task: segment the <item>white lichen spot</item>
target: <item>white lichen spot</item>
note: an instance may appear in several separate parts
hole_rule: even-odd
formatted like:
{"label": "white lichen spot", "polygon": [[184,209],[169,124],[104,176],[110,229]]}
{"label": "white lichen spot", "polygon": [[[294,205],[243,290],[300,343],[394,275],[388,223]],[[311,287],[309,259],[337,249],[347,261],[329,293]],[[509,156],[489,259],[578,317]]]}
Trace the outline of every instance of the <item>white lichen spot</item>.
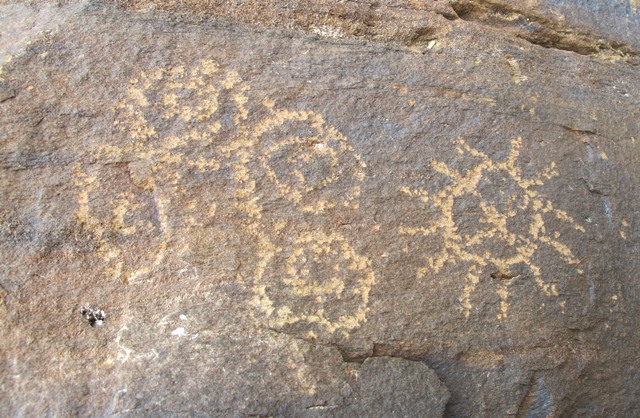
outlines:
{"label": "white lichen spot", "polygon": [[171,335],[179,338],[188,336],[188,335],[183,327],[179,327],[177,328],[171,332]]}
{"label": "white lichen spot", "polygon": [[341,38],[344,36],[344,32],[339,28],[326,25],[317,26],[311,27],[311,32],[315,34],[323,37],[332,38]]}

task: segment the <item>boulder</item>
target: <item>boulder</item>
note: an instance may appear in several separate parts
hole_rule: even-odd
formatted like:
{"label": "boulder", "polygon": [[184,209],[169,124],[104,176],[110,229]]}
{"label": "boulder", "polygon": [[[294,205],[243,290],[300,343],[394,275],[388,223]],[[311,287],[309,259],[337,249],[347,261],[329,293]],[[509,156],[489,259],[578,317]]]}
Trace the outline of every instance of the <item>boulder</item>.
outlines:
{"label": "boulder", "polygon": [[356,416],[405,417],[436,416],[636,416],[640,411],[639,369],[640,267],[640,6],[636,0],[426,1],[204,1],[135,0],[117,3],[97,1],[57,3],[5,3],[0,6],[0,350],[2,357],[0,416]]}

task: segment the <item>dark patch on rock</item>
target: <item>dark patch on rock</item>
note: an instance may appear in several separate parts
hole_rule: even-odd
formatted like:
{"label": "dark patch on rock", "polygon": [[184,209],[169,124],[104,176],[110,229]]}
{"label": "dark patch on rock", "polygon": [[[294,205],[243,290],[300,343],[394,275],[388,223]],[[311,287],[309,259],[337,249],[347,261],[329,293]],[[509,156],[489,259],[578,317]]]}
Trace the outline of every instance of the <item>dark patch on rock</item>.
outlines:
{"label": "dark patch on rock", "polygon": [[93,327],[102,327],[106,318],[106,315],[104,311],[100,309],[94,309],[87,305],[83,305],[80,309],[80,313],[85,320]]}

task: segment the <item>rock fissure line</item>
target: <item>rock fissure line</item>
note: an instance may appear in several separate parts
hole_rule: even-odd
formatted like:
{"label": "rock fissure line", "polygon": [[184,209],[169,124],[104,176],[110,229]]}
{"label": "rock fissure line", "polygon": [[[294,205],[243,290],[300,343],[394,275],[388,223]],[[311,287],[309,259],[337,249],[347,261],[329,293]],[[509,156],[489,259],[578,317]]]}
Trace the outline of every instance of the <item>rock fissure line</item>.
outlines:
{"label": "rock fissure line", "polygon": [[640,52],[621,42],[607,39],[579,28],[568,28],[557,23],[551,19],[531,11],[526,11],[500,2],[487,0],[454,1],[451,5],[459,18],[466,21],[478,23],[484,26],[507,31],[532,44],[541,46],[546,48],[577,53],[581,55],[590,56],[603,59],[621,59],[625,62],[636,65],[639,63]]}

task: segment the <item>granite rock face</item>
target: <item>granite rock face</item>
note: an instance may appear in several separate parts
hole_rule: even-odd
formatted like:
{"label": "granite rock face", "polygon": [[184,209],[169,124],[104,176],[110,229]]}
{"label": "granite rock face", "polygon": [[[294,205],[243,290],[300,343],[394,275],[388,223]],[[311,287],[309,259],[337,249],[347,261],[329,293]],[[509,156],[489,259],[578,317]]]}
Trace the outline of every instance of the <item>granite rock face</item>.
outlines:
{"label": "granite rock face", "polygon": [[0,416],[517,416],[637,416],[640,411],[640,332],[640,189],[640,6],[637,1],[567,1],[299,2],[274,0],[268,3],[218,1],[37,4],[0,4],[0,255],[0,350],[2,354]]}

